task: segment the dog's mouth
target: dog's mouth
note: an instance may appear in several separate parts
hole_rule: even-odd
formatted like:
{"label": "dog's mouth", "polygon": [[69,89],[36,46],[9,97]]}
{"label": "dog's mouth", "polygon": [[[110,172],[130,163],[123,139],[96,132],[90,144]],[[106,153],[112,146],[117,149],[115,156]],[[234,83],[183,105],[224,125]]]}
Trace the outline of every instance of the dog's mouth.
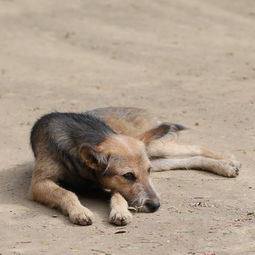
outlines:
{"label": "dog's mouth", "polygon": [[137,212],[151,213],[156,211],[160,207],[160,203],[158,199],[154,200],[146,199],[143,203],[139,205],[136,203],[131,204],[128,208],[130,211]]}
{"label": "dog's mouth", "polygon": [[142,212],[143,210],[143,206],[138,206],[140,207],[134,206],[129,206],[128,209],[129,210],[136,213],[138,212]]}

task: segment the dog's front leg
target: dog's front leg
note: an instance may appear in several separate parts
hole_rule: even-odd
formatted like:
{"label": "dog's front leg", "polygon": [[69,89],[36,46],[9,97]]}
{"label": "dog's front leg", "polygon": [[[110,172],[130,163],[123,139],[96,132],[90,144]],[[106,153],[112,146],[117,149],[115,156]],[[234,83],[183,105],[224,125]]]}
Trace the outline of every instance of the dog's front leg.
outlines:
{"label": "dog's front leg", "polygon": [[45,179],[38,182],[33,181],[30,188],[29,195],[31,199],[50,206],[59,208],[66,214],[68,214],[71,222],[76,224],[83,225],[91,225],[92,223],[93,215],[91,211],[86,207],[82,206],[75,194],[59,186],[53,181],[49,179]]}
{"label": "dog's front leg", "polygon": [[130,222],[132,218],[132,214],[129,212],[128,208],[128,204],[127,202],[121,194],[117,192],[114,192],[112,195],[110,205],[111,209],[109,219],[110,223],[120,226],[122,226],[126,225]]}

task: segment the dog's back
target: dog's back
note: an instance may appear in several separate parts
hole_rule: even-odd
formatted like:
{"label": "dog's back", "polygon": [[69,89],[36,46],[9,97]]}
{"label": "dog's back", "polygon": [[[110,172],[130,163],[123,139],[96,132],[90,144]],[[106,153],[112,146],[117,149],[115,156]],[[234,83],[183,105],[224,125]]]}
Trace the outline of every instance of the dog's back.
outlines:
{"label": "dog's back", "polygon": [[[147,130],[149,130],[161,123],[158,117],[155,116],[146,110],[132,107],[107,107],[105,108],[99,108],[82,113],[60,113],[56,112],[48,114],[40,118],[35,124],[31,133],[31,144],[35,157],[37,154],[37,147],[41,150],[49,151],[53,152],[57,151],[65,155],[66,150],[72,151],[72,147],[76,147],[80,143],[87,142],[91,144],[97,145],[103,141],[108,133],[116,133],[136,137]],[[172,132],[184,130],[186,128],[177,124],[168,123]]]}
{"label": "dog's back", "polygon": [[160,123],[158,119],[146,110],[138,108],[130,107],[108,107],[104,108],[99,108],[86,112],[93,115],[104,121],[106,123],[114,130],[119,133],[130,136],[135,137],[139,134],[154,127]]}
{"label": "dog's back", "polygon": [[[144,109],[132,107],[107,107],[105,108],[99,108],[86,112],[89,114],[91,114],[102,120],[114,130],[118,133],[134,137],[136,137],[140,134],[157,126],[162,123],[161,118],[148,111]],[[187,128],[181,125],[172,123],[168,123],[170,126],[170,131],[173,132],[179,131],[187,129]]]}

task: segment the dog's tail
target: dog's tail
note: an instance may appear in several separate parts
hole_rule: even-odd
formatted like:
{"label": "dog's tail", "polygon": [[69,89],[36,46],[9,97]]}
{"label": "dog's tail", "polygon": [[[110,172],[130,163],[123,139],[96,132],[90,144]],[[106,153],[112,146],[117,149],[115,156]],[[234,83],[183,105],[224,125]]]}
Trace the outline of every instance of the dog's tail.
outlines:
{"label": "dog's tail", "polygon": [[171,123],[168,122],[167,124],[170,126],[169,132],[178,132],[186,130],[187,130],[191,129],[184,126],[179,124]]}

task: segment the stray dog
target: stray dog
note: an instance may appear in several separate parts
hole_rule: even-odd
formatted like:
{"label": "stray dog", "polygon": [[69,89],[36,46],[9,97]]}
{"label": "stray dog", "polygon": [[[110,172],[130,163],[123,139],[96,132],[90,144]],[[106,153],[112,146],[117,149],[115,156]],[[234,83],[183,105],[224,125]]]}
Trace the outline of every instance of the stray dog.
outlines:
{"label": "stray dog", "polygon": [[118,225],[125,225],[130,222],[132,215],[129,210],[129,206],[134,208],[139,212],[155,212],[160,206],[159,197],[150,179],[150,172],[177,169],[203,169],[227,177],[236,177],[241,164],[222,154],[197,145],[181,145],[173,142],[172,134],[186,129],[184,126],[172,123],[162,122],[156,117],[142,109],[127,107],[110,107],[97,109],[82,113],[64,113],[54,112],[41,117],[34,125],[31,132],[31,145],[35,158],[35,166],[29,191],[29,195],[31,199],[52,207],[57,207],[70,217],[70,222],[81,225],[92,225],[93,216],[92,212],[81,204],[74,193],[60,186],[61,182],[68,183],[74,187],[81,182],[84,188],[92,184],[111,191],[110,211],[109,222]]}

